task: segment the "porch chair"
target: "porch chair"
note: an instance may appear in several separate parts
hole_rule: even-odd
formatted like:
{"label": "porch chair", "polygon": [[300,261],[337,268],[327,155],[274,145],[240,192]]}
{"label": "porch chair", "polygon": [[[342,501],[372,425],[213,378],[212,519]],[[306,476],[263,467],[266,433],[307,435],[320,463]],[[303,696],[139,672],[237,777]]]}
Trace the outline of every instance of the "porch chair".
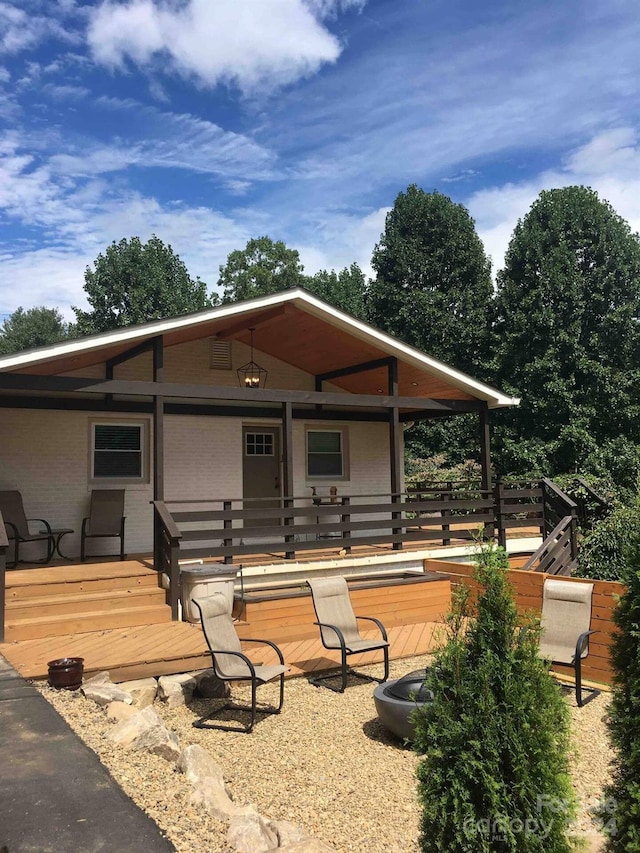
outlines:
{"label": "porch chair", "polygon": [[[386,682],[389,676],[389,643],[386,631],[382,623],[374,617],[355,616],[352,606],[345,577],[325,577],[305,581],[311,590],[314,608],[318,622],[313,623],[319,626],[322,643],[325,648],[331,650],[341,650],[341,687],[337,688],[329,684],[324,685],[336,692],[343,693],[346,687],[348,674],[367,680]],[[346,656],[383,649],[384,659],[384,677],[380,679],[357,672],[347,667]],[[374,640],[363,639],[358,630],[357,620],[373,621],[380,631],[382,638]],[[309,683],[317,686],[335,676],[330,674],[309,678]]]}
{"label": "porch chair", "polygon": [[81,531],[81,562],[85,562],[86,552],[86,538],[105,538],[118,537],[120,541],[120,560],[125,560],[124,545],[125,520],[124,511],[125,489],[94,489],[91,493],[89,516],[83,519]]}
{"label": "porch chair", "polygon": [[541,625],[542,629],[539,650],[540,656],[552,662],[573,666],[575,674],[575,692],[577,704],[580,708],[599,694],[600,690],[593,688],[583,688],[589,695],[583,699],[581,662],[589,653],[589,637],[596,631],[590,630],[593,583],[584,583],[548,579],[544,581]]}
{"label": "porch chair", "polygon": [[[44,559],[35,562],[44,564],[49,562],[53,556],[55,540],[50,524],[46,520],[38,518],[26,518],[21,492],[15,490],[0,491],[0,509],[9,541],[14,541],[14,562],[6,566],[13,569],[20,561],[20,547],[22,543],[42,541],[47,542],[47,553]],[[29,527],[29,521],[38,523],[46,529],[37,533],[31,533]]]}
{"label": "porch chair", "polygon": [[[242,643],[260,643],[271,647],[277,654],[280,664],[272,665],[253,664],[241,650],[241,642],[233,624],[230,605],[227,596],[220,592],[216,592],[209,596],[192,602],[199,611],[202,628],[212,658],[213,670],[217,677],[224,681],[251,681],[251,706],[235,705],[229,702],[218,708],[208,715],[193,723],[194,727],[251,733],[255,723],[257,712],[269,714],[278,714],[282,710],[284,694],[284,675],[287,670],[282,653],[276,644],[267,640],[242,638]],[[224,710],[245,711],[250,713],[250,723],[243,728],[218,724],[205,725],[208,721]],[[279,695],[279,702],[277,706],[257,706],[256,695],[258,687],[276,678],[280,678]]]}

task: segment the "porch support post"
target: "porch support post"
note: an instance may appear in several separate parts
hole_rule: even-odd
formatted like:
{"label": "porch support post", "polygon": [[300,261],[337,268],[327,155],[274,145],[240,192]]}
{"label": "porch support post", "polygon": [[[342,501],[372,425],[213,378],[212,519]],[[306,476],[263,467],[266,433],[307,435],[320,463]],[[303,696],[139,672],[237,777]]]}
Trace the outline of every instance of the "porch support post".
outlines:
{"label": "porch support post", "polygon": [[[395,406],[390,409],[389,416],[390,473],[392,498],[392,503],[397,503],[401,501],[403,463],[402,456],[400,414],[399,407]],[[388,378],[389,386],[388,390],[389,396],[397,398],[398,394],[398,366],[397,359],[393,358],[388,362]],[[393,542],[393,550],[401,550],[404,544],[400,542]],[[392,519],[401,518],[401,513],[393,512]],[[393,528],[393,535],[401,533],[402,528]]]}
{"label": "porch support post", "polygon": [[[153,463],[154,485],[154,500],[164,500],[164,397],[160,396],[154,396],[153,417],[154,457]],[[164,382],[164,358],[163,337],[159,336],[154,339],[153,352],[153,374],[154,382]]]}
{"label": "porch support post", "polygon": [[490,429],[488,408],[484,407],[480,412],[480,452],[482,473],[481,477],[483,490],[490,490],[492,487],[491,468],[490,445]]}
{"label": "porch support post", "polygon": [[[153,401],[153,492],[154,500],[164,501],[164,396],[154,396]],[[164,352],[162,335],[153,339],[153,376],[154,382],[162,382],[164,378]],[[154,564],[157,571],[161,571],[163,564],[162,554],[163,542],[163,535],[162,526],[154,510]],[[172,615],[175,621],[177,617],[177,591],[173,588],[170,593],[172,603]],[[174,616],[173,612],[174,608],[176,612]],[[172,577],[172,582],[176,579]],[[176,573],[172,572],[172,576]]]}
{"label": "porch support post", "polygon": [[[481,489],[487,491],[487,496],[492,496],[499,502],[501,499],[501,489],[493,490],[491,471],[490,442],[490,429],[488,408],[486,406],[479,412],[480,442],[481,480]],[[494,511],[498,525],[498,535],[501,536],[501,507],[496,504],[494,507]],[[495,529],[493,525],[486,525],[485,530],[485,535],[492,539],[495,535]]]}
{"label": "porch support post", "polygon": [[[286,402],[282,404],[282,444],[284,506],[286,508],[293,506],[294,483],[293,482],[293,408],[291,402]],[[294,518],[285,516],[284,521],[285,526],[294,525]],[[295,556],[295,551],[286,551],[285,555],[286,559],[293,559]],[[285,535],[285,542],[294,542],[294,536],[292,535]]]}

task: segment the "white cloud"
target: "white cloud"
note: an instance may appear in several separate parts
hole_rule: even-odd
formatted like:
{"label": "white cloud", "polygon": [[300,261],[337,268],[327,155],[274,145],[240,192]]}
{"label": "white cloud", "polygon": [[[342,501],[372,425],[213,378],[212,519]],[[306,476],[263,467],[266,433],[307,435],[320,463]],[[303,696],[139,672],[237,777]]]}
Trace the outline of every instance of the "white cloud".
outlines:
{"label": "white cloud", "polygon": [[123,4],[107,0],[93,13],[88,32],[88,41],[96,61],[112,68],[121,67],[127,59],[142,67],[151,65],[162,56],[170,58],[173,68],[182,76],[195,78],[201,85],[212,86],[222,83],[237,85],[245,94],[258,90],[272,90],[314,73],[324,64],[334,62],[342,51],[338,39],[319,20],[341,8],[362,6],[362,0],[316,0],[308,4],[301,0],[236,0],[232,3],[213,3],[208,0],[187,0],[181,4],[151,0],[130,0]]}
{"label": "white cloud", "polygon": [[608,201],[620,216],[627,220],[634,231],[640,231],[640,141],[635,130],[628,127],[621,127],[597,133],[590,141],[569,153],[560,168],[544,171],[535,177],[519,183],[510,183],[476,192],[464,201],[476,221],[478,231],[493,262],[494,272],[502,268],[509,241],[518,219],[524,217],[542,190],[572,185],[587,185],[596,190],[601,199]]}
{"label": "white cloud", "polygon": [[68,43],[78,42],[78,35],[68,30],[52,15],[45,15],[31,14],[13,3],[0,2],[0,54],[13,55],[32,48],[44,40],[54,38],[60,39]]}

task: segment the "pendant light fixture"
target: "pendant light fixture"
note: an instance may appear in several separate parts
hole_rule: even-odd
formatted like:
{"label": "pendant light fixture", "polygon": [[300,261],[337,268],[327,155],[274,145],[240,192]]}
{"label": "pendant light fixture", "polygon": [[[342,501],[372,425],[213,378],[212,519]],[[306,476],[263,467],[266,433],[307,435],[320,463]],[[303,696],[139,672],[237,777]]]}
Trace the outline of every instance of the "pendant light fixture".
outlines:
{"label": "pendant light fixture", "polygon": [[267,370],[258,365],[254,360],[254,353],[253,334],[256,328],[250,328],[251,337],[250,342],[250,353],[251,357],[249,362],[241,367],[237,371],[240,386],[246,388],[264,388],[266,384],[267,374]]}

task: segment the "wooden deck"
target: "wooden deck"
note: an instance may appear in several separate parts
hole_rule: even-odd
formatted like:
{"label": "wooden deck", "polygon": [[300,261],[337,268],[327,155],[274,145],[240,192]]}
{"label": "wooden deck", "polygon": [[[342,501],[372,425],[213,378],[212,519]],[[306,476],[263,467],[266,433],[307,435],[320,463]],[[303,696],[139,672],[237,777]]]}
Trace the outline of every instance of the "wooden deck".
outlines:
{"label": "wooden deck", "polygon": [[[212,663],[200,627],[184,622],[169,623],[117,629],[1,644],[0,652],[24,677],[38,679],[47,678],[47,661],[61,657],[76,656],[85,658],[85,675],[107,670],[114,681],[125,681],[144,677],[186,672],[207,668]],[[289,641],[280,644],[287,665],[291,667],[288,677],[299,677],[339,666],[339,655],[324,649],[319,638]],[[391,646],[390,653],[391,659],[399,659],[429,652],[437,642],[439,623],[423,623],[392,627],[388,631]],[[247,655],[255,662],[271,663],[269,649],[246,646]],[[349,665],[356,666],[383,659],[380,652],[349,657]]]}

